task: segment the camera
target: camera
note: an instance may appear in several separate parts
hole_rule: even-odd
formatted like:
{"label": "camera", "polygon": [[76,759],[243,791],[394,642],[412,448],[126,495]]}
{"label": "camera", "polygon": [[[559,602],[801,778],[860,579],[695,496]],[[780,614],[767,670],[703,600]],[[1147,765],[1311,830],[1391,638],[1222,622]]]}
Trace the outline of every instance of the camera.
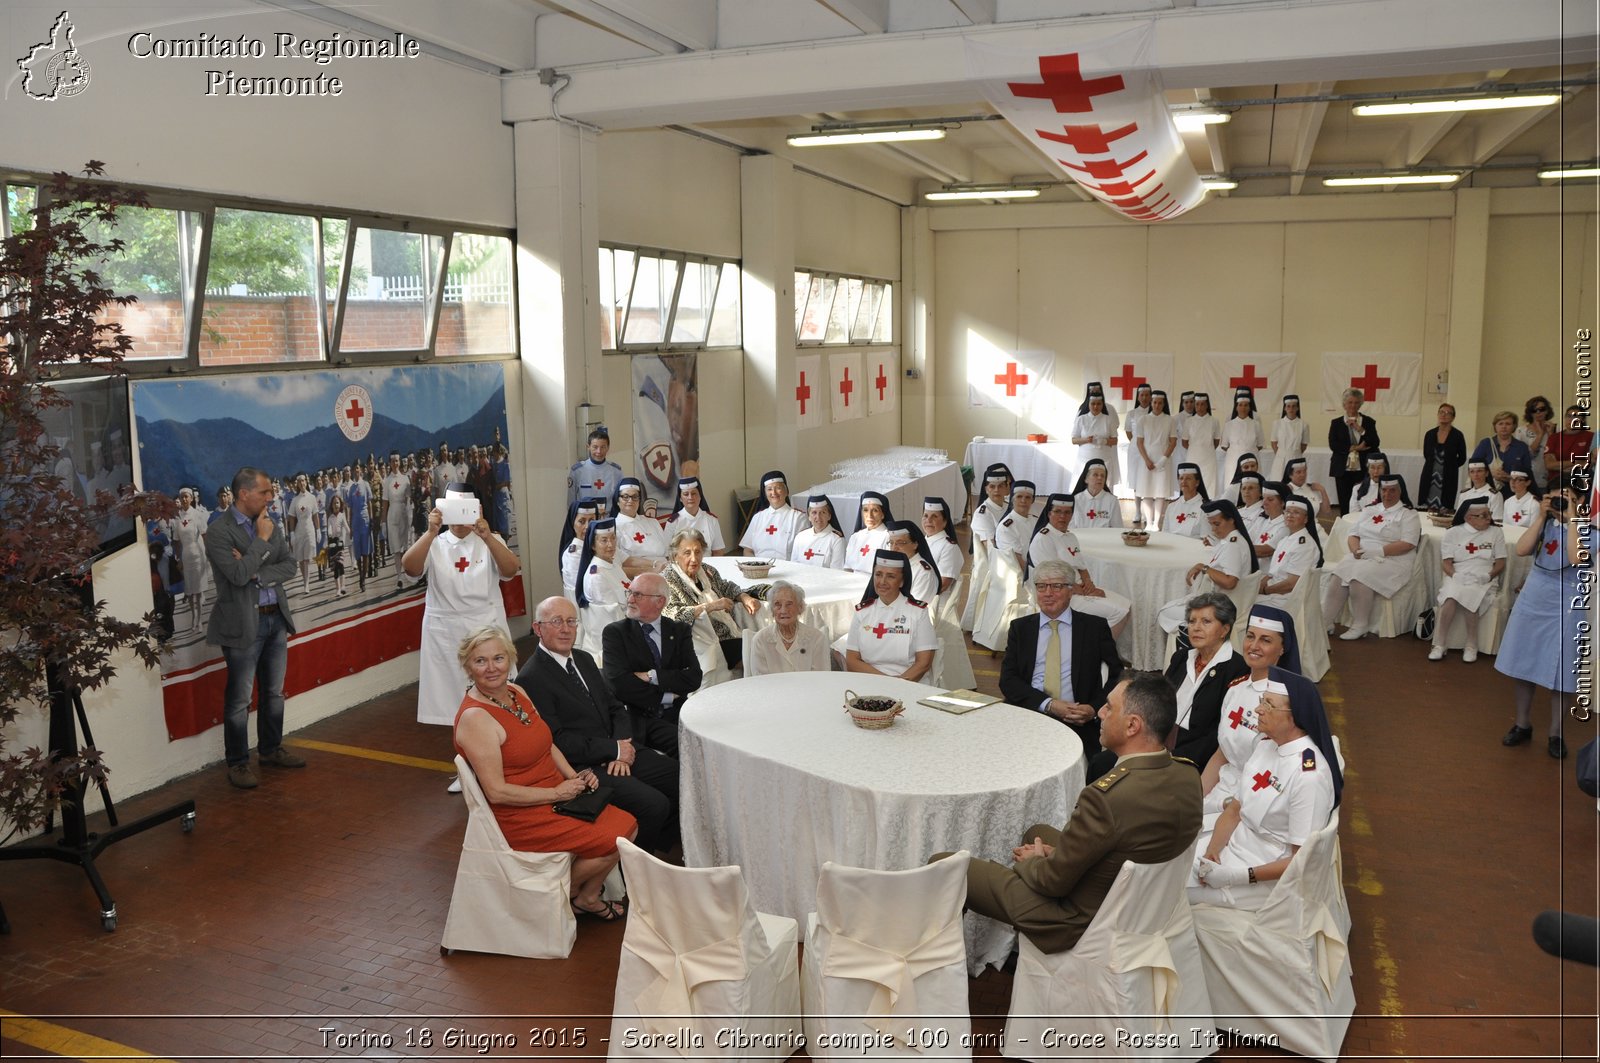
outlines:
{"label": "camera", "polygon": [[1565,512],[1568,508],[1568,499],[1562,495],[1554,495],[1549,500],[1550,508],[1552,512],[1560,513]]}

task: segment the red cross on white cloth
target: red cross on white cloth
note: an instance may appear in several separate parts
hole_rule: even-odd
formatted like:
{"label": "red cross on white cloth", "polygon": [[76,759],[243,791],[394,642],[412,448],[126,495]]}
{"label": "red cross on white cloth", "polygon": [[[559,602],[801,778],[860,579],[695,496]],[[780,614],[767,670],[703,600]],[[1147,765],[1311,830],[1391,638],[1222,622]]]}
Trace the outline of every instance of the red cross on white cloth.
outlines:
{"label": "red cross on white cloth", "polygon": [[470,562],[464,555],[458,558],[453,567],[459,572],[464,572],[470,566]]}
{"label": "red cross on white cloth", "polygon": [[1271,785],[1272,781],[1272,773],[1269,771],[1263,771],[1253,776],[1252,792],[1259,791]]}
{"label": "red cross on white cloth", "polygon": [[1228,716],[1230,725],[1230,729],[1237,729],[1244,725],[1244,711],[1242,707],[1236,707]]}
{"label": "red cross on white cloth", "polygon": [[881,621],[875,628],[869,629],[880,641],[888,631],[885,625]]}

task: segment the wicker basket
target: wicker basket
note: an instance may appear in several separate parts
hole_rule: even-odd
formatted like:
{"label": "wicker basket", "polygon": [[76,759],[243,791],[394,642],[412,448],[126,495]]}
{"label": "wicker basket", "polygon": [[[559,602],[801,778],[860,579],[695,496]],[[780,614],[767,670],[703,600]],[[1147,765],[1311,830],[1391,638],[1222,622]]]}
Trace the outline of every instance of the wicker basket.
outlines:
{"label": "wicker basket", "polygon": [[1125,545],[1132,547],[1144,547],[1148,545],[1150,537],[1150,533],[1146,531],[1135,531],[1131,530],[1122,532],[1121,538]]}
{"label": "wicker basket", "polygon": [[772,561],[768,560],[760,561],[739,561],[735,563],[742,574],[747,578],[764,578],[770,574],[773,566]]}
{"label": "wicker basket", "polygon": [[897,699],[880,695],[857,695],[852,691],[846,690],[845,711],[849,713],[855,725],[864,729],[886,729],[892,725],[896,716],[905,711],[904,703]]}

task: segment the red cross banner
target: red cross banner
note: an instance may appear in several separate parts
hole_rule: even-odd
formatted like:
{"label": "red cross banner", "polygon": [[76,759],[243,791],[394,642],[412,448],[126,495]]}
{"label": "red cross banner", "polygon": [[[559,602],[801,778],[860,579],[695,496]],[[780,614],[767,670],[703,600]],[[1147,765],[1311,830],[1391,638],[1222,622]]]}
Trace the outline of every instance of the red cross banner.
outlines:
{"label": "red cross banner", "polygon": [[[1157,390],[1165,390],[1172,405],[1177,404],[1177,393],[1173,388],[1173,355],[1158,353],[1101,353],[1092,355],[1086,361],[1086,381],[1097,380],[1101,382],[1109,405],[1123,415],[1133,407],[1135,394],[1139,386],[1146,384]],[[1071,388],[1074,412],[1084,393],[1084,387]]]}
{"label": "red cross banner", "polygon": [[1108,208],[1132,220],[1159,221],[1177,217],[1201,203],[1206,195],[1168,107],[1163,86],[1149,56],[1154,23],[1145,27],[1050,54],[982,46],[969,39],[964,42],[969,69],[988,102],[1069,176]]}
{"label": "red cross banner", "polygon": [[1007,351],[985,344],[969,343],[967,354],[969,394],[969,408],[1003,408],[1018,414],[1033,414],[1036,397],[1053,391],[1055,352],[1047,350]]}
{"label": "red cross banner", "polygon": [[894,412],[897,407],[897,394],[898,360],[896,352],[892,350],[866,352],[864,361],[865,387],[867,398],[866,412],[870,416]]}
{"label": "red cross banner", "polygon": [[828,423],[827,412],[829,408],[821,354],[811,355],[799,355],[794,360],[795,371],[791,394],[794,402],[796,429],[806,429],[820,427]]}
{"label": "red cross banner", "polygon": [[[1249,386],[1254,392],[1258,415],[1270,433],[1270,425],[1278,419],[1284,394],[1297,394],[1296,376],[1297,356],[1292,353],[1206,353],[1202,355],[1204,388],[1211,398],[1213,413],[1221,423],[1231,417],[1233,392],[1240,386]],[[1309,410],[1306,398],[1302,396],[1302,416]]]}
{"label": "red cross banner", "polygon": [[1327,411],[1342,410],[1342,394],[1348,387],[1360,388],[1364,394],[1363,413],[1374,416],[1385,414],[1403,416],[1417,414],[1420,400],[1421,354],[1380,352],[1376,353],[1325,353],[1322,358],[1323,408]]}
{"label": "red cross banner", "polygon": [[828,355],[829,377],[829,396],[831,400],[832,420],[838,422],[864,417],[867,411],[866,382],[863,370],[863,354],[858,351]]}

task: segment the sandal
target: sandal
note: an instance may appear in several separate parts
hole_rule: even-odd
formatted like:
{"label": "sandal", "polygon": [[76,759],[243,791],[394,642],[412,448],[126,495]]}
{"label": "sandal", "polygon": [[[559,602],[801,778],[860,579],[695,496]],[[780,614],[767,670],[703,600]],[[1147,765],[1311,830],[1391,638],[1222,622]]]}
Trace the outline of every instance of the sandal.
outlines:
{"label": "sandal", "polygon": [[602,900],[603,907],[597,910],[593,910],[582,907],[574,900],[570,900],[569,903],[575,916],[592,918],[604,922],[615,921],[623,917],[624,912],[613,903]]}

